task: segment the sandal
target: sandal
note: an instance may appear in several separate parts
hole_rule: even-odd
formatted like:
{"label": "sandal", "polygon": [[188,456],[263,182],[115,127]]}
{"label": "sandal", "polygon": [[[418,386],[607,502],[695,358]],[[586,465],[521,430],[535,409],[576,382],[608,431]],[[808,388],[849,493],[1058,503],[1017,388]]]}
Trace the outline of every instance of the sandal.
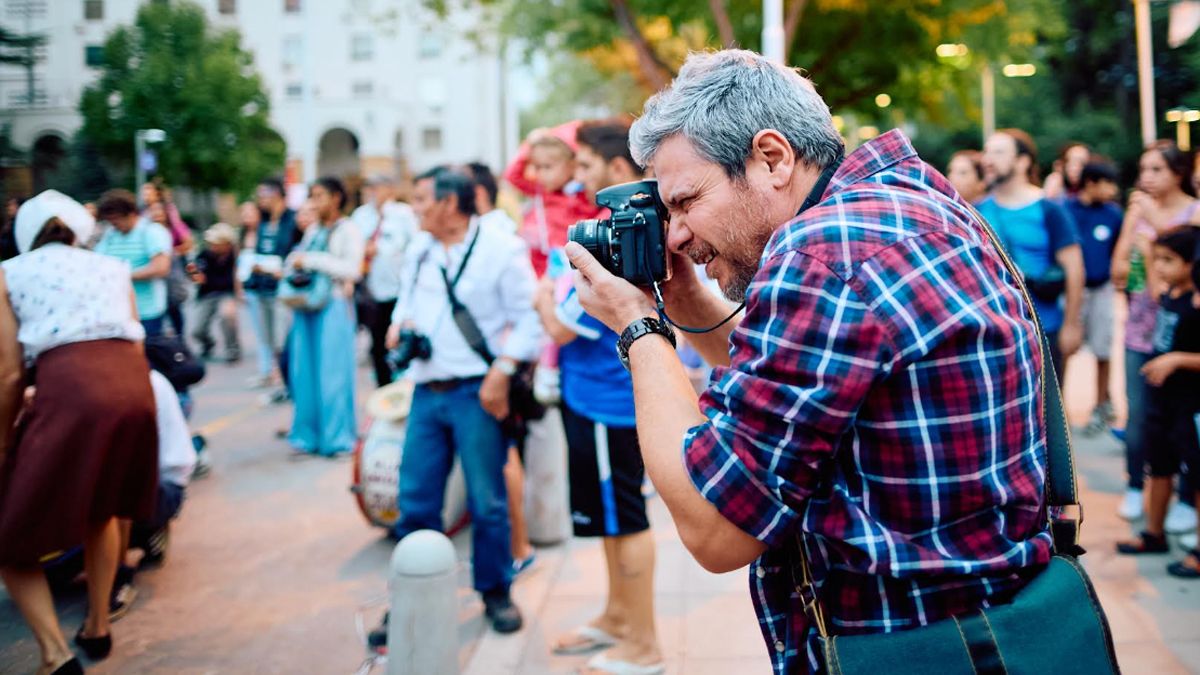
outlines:
{"label": "sandal", "polygon": [[1116,551],[1121,554],[1132,555],[1169,553],[1170,548],[1165,534],[1156,536],[1144,531],[1142,531],[1137,540],[1130,542],[1119,542],[1116,546]]}
{"label": "sandal", "polygon": [[608,658],[603,654],[598,654],[587,662],[587,668],[593,670],[614,675],[660,675],[665,672],[665,664],[662,662],[646,665]]}
{"label": "sandal", "polygon": [[582,625],[569,632],[567,636],[580,638],[580,641],[564,645],[560,643],[551,650],[553,654],[559,656],[568,656],[585,654],[614,646],[617,642],[616,638],[602,629],[589,625]]}
{"label": "sandal", "polygon": [[[1173,563],[1167,566],[1167,573],[1177,578],[1194,579],[1200,578],[1200,549],[1192,549],[1184,559]],[[1193,560],[1193,565],[1188,565],[1188,559]]]}

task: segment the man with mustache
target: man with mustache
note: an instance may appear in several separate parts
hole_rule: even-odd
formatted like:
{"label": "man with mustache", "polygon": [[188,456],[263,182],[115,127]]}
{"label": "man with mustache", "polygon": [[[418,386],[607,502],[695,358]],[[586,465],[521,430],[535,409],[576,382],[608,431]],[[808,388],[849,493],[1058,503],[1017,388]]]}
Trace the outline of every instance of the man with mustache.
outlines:
{"label": "man with mustache", "polygon": [[746,303],[742,320],[689,339],[717,369],[698,402],[672,346],[673,336],[645,291],[611,275],[579,245],[568,245],[583,309],[622,336],[621,349],[632,373],[639,438],[645,465],[690,553],[707,569],[718,573],[750,565],[750,589],[776,674],[824,670],[819,643],[795,586],[801,545],[808,555],[829,631],[837,636],[909,629],[1007,599],[1023,585],[1027,569],[1047,564],[1052,550],[1044,512],[1045,443],[1038,375],[1043,359],[1030,310],[979,219],[942,175],[921,160],[900,131],[887,132],[846,156],[826,104],[800,74],[751,52],[730,50],[690,56],[672,85],[651,99],[629,133],[632,157],[655,172],[668,214],[674,276],[662,286],[667,315],[683,326],[714,326],[730,308],[703,288],[688,262],[703,264],[730,300]]}

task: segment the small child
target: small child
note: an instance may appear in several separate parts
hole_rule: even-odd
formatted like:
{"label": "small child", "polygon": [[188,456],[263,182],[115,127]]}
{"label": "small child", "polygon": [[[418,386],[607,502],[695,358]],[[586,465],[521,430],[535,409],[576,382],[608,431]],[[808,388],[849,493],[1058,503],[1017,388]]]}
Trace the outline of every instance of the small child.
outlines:
{"label": "small child", "polygon": [[518,234],[529,244],[531,261],[539,279],[546,273],[551,250],[565,247],[569,227],[580,220],[596,218],[601,209],[592,204],[582,189],[572,189],[575,166],[576,132],[579,122],[572,122],[549,130],[539,129],[531,133],[506,171],[504,177],[511,185],[532,198]]}
{"label": "small child", "polygon": [[[1140,370],[1151,388],[1146,410],[1144,444],[1148,464],[1146,528],[1136,540],[1117,544],[1118,552],[1127,554],[1166,553],[1170,550],[1165,531],[1166,511],[1171,498],[1173,479],[1184,463],[1192,472],[1200,470],[1200,314],[1194,302],[1196,290],[1192,277],[1193,260],[1200,240],[1200,228],[1184,226],[1165,232],[1152,244],[1152,277],[1168,289],[1160,298],[1153,337],[1154,357]],[[1194,579],[1200,578],[1200,550],[1191,550],[1184,560],[1170,564],[1167,569],[1172,576]],[[1200,507],[1200,492],[1195,500]]]}
{"label": "small child", "polygon": [[191,335],[201,347],[201,357],[207,360],[211,358],[215,343],[211,335],[212,320],[219,315],[227,362],[234,363],[240,360],[240,346],[238,338],[237,300],[242,297],[241,284],[236,275],[237,261],[236,241],[238,233],[226,223],[217,223],[206,230],[204,237],[206,247],[187,268],[193,280],[199,287],[197,296],[198,324]]}

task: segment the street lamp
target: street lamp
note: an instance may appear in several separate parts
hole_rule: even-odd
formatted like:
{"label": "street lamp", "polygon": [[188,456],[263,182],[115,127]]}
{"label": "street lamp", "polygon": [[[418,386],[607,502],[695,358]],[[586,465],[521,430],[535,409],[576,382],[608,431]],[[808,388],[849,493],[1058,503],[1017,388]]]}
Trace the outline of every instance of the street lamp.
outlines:
{"label": "street lamp", "polygon": [[1009,64],[1004,66],[1002,70],[1004,76],[1012,78],[1021,77],[1030,77],[1036,74],[1036,65],[1029,63],[1023,63],[1021,64]]}
{"label": "street lamp", "polygon": [[1176,108],[1168,111],[1165,116],[1167,122],[1172,122],[1176,123],[1177,146],[1184,151],[1190,151],[1190,123],[1200,121],[1200,110],[1184,108]]}
{"label": "street lamp", "polygon": [[892,102],[891,96],[885,93],[881,93],[875,97],[875,101],[876,105],[880,108],[886,108],[890,106]]}
{"label": "street lamp", "polygon": [[145,181],[148,163],[152,163],[150,170],[156,169],[156,159],[151,159],[147,156],[145,147],[146,143],[160,143],[166,140],[166,134],[162,129],[140,129],[135,132],[135,192],[139,207],[144,207],[141,188]]}

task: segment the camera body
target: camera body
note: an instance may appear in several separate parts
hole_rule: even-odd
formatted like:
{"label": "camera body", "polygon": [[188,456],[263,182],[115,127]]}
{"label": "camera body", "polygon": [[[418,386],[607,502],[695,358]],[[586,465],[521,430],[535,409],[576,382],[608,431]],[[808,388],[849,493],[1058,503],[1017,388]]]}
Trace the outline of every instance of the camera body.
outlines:
{"label": "camera body", "polygon": [[387,356],[388,365],[397,373],[407,370],[413,360],[427,360],[431,357],[432,347],[429,337],[410,328],[405,328],[400,331],[397,347],[390,351]]}
{"label": "camera body", "polygon": [[581,221],[571,226],[568,232],[568,239],[580,244],[613,274],[639,286],[651,286],[655,282],[669,279],[671,274],[666,238],[669,215],[659,196],[656,180],[651,179],[616,185],[602,190],[596,194],[596,202],[611,209],[611,218],[602,220],[594,219]]}

